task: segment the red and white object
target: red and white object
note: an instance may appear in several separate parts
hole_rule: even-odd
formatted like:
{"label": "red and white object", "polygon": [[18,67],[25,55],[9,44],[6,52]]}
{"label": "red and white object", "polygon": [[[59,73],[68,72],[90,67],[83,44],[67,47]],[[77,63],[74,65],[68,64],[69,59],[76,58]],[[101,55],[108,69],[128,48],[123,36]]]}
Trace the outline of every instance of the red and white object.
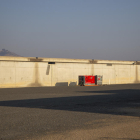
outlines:
{"label": "red and white object", "polygon": [[92,75],[82,75],[80,76],[79,77],[79,85],[83,86],[90,85],[95,85],[95,74],[94,76]]}

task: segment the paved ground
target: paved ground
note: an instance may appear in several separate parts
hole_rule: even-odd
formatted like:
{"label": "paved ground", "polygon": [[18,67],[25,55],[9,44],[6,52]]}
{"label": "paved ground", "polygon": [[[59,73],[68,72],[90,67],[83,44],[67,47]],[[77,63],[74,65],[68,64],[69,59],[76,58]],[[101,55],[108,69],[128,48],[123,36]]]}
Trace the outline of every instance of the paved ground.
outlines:
{"label": "paved ground", "polygon": [[48,139],[53,140],[53,139],[86,140],[92,140],[96,139],[101,140],[140,140],[140,84],[135,84],[131,85],[115,85],[95,87],[53,87],[31,88],[5,89],[0,89],[0,140],[17,140],[21,139],[44,140]]}

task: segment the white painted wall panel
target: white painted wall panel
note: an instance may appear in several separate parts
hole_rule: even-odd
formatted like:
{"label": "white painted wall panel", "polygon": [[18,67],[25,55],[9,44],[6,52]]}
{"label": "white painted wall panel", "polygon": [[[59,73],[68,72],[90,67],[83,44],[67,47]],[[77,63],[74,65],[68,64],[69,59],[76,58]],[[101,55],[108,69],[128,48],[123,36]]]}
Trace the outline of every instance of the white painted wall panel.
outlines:
{"label": "white painted wall panel", "polygon": [[[110,65],[104,64],[99,64],[71,63],[64,63],[48,64],[48,62],[34,62],[26,61],[28,62],[10,61],[0,61],[0,86],[1,88],[6,87],[29,87],[36,86],[34,87],[41,86],[55,86],[57,82],[58,83],[62,83],[64,82],[69,84],[74,83],[78,84],[78,76],[81,75],[103,75],[103,84],[115,84],[136,83],[140,83],[140,65],[135,66],[137,65],[115,64]],[[47,70],[48,66],[50,67],[49,72],[47,75]]]}

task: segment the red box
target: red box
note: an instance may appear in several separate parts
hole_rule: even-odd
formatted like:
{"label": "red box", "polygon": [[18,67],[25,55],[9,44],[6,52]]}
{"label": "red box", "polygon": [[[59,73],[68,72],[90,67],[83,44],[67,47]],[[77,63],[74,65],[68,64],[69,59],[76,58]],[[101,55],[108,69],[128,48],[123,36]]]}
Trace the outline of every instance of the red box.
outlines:
{"label": "red box", "polygon": [[79,76],[79,85],[85,86],[86,85],[95,85],[95,76],[91,75],[83,75]]}
{"label": "red box", "polygon": [[85,76],[85,85],[90,84],[95,84],[95,76],[87,75],[89,76]]}

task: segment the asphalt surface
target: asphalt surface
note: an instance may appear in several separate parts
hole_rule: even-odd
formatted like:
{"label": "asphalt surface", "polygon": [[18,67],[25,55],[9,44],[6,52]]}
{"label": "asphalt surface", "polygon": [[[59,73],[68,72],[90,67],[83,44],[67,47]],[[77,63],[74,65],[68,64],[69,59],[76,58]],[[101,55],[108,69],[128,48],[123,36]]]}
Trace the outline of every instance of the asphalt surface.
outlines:
{"label": "asphalt surface", "polygon": [[[50,87],[28,88],[18,88],[0,89],[0,140],[34,139],[38,139],[49,136],[57,134],[67,133],[72,131],[81,130],[95,130],[99,128],[111,127],[118,124],[138,121],[140,118],[140,84],[130,84],[126,85],[113,85],[94,87]],[[137,140],[140,139],[140,135],[137,135]]]}

